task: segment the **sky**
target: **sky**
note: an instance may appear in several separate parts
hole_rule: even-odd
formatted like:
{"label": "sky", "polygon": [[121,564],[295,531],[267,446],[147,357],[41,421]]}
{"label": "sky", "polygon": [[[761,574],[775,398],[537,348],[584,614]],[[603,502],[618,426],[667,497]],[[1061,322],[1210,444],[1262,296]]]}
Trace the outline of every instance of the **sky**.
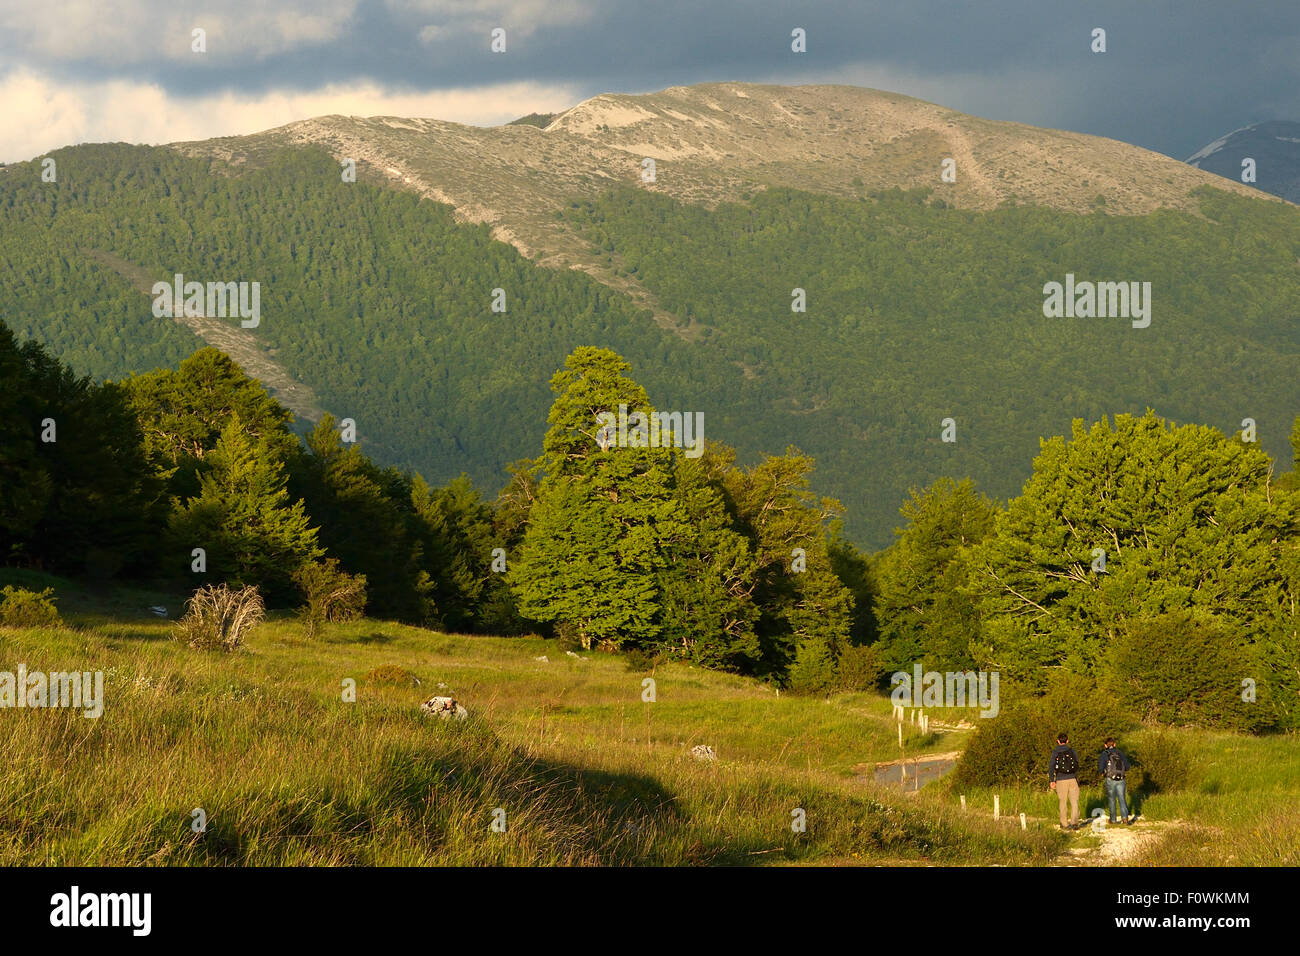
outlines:
{"label": "sky", "polygon": [[[84,142],[162,143],[248,133],[323,114],[420,116],[490,126],[533,112],[556,112],[601,92],[639,93],[702,82],[843,83],[903,93],[979,116],[1106,136],[1183,158],[1232,130],[1267,119],[1300,120],[1300,3],[1290,0],[813,0],[785,3],[726,0],[232,0],[223,3],[174,0],[0,0],[0,163],[30,159],[56,147]],[[806,30],[806,53],[791,51],[791,30]],[[1106,53],[1092,52],[1094,28],[1106,30]],[[495,28],[505,29],[505,53],[489,49]],[[194,51],[194,29],[204,30],[205,52]]]}

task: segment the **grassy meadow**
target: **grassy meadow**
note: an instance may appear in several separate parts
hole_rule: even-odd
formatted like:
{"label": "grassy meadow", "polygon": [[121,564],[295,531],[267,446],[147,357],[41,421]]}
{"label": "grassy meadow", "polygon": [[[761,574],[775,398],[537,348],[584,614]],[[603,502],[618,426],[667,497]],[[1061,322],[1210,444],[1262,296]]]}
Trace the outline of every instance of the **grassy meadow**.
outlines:
{"label": "grassy meadow", "polygon": [[[100,597],[58,583],[64,627],[0,630],[0,670],[104,670],[106,707],[98,720],[57,709],[0,711],[0,865],[595,865],[954,864],[1045,865],[1087,862],[1097,837],[1055,831],[1055,798],[1043,789],[1002,792],[1003,820],[991,819],[991,793],[968,793],[966,813],[945,780],[910,793],[872,783],[873,764],[901,756],[888,698],[869,694],[840,694],[828,699],[783,695],[755,681],[676,664],[640,674],[618,657],[593,652],[571,657],[552,640],[453,636],[374,620],[329,626],[322,637],[308,641],[296,618],[274,615],[233,655],[193,650],[172,639],[172,623],[147,614],[149,603],[178,608],[175,598],[125,590]],[[1147,820],[1174,822],[1125,863],[1298,863],[1300,762],[1294,739],[1187,733],[1187,744],[1203,761],[1186,791],[1149,795],[1140,806]],[[966,732],[906,727],[907,757],[960,750]],[[468,721],[441,721],[420,713],[419,702],[436,694],[453,695],[471,711]],[[715,748],[717,761],[697,761],[689,752],[696,743]],[[806,832],[791,830],[796,807],[806,812]],[[203,834],[191,828],[196,807],[207,817]],[[642,701],[646,677],[654,678],[655,702]],[[505,833],[491,829],[496,809],[504,810]],[[344,701],[347,678],[355,681],[355,702]],[[1017,815],[1023,809],[1032,824],[1022,832]]]}

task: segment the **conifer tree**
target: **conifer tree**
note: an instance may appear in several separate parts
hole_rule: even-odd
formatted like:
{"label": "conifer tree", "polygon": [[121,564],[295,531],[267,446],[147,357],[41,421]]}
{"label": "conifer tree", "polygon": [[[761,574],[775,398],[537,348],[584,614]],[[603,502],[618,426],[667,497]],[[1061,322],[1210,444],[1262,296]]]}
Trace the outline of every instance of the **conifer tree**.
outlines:
{"label": "conifer tree", "polygon": [[761,646],[756,629],[759,611],[753,599],[756,569],[752,547],[745,537],[734,530],[719,480],[710,476],[712,462],[675,456],[672,494],[681,520],[660,527],[664,561],[658,580],[663,620],[657,644],[667,653],[680,655],[704,666],[743,671],[753,670],[761,659]]}
{"label": "conifer tree", "polygon": [[199,494],[185,502],[172,517],[171,532],[174,543],[187,556],[193,548],[205,548],[208,577],[238,586],[257,585],[267,597],[285,599],[294,593],[293,575],[302,565],[320,559],[324,553],[301,500],[290,501],[283,464],[271,453],[266,438],[252,439],[245,431],[237,414],[223,430],[214,448],[207,456]]}
{"label": "conifer tree", "polygon": [[670,494],[671,450],[598,444],[601,413],[618,414],[621,406],[644,413],[651,411],[645,390],[623,374],[631,367],[614,352],[583,346],[572,353],[550,384],[556,397],[549,414],[542,459],[543,477],[518,558],[509,571],[509,582],[524,616],[570,629],[583,646],[616,647],[625,642],[653,641],[660,629],[657,573],[663,565],[658,524],[678,520]]}
{"label": "conifer tree", "polygon": [[421,541],[419,520],[411,503],[412,480],[393,469],[380,469],[372,463],[357,444],[344,445],[334,417],[327,413],[305,438],[305,452],[295,457],[290,489],[303,500],[310,518],[319,528],[319,541],[347,572],[365,576],[370,611],[377,616],[421,624],[439,623],[432,597],[433,586]]}

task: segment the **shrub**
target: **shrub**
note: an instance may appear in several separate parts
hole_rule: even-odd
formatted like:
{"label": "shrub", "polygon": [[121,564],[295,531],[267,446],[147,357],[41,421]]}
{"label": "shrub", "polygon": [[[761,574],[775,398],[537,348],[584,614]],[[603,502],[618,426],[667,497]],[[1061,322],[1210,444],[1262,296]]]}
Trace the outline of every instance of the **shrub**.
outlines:
{"label": "shrub", "polygon": [[1252,652],[1241,630],[1209,617],[1198,617],[1182,610],[1136,621],[1113,645],[1105,662],[1103,682],[1108,689],[1143,720],[1183,726],[1219,727],[1247,732],[1262,730],[1274,719],[1268,708],[1241,700],[1241,686],[1233,676],[1256,674],[1260,669],[1252,664]]}
{"label": "shrub", "polygon": [[189,646],[200,649],[218,649],[230,652],[243,645],[248,634],[262,621],[265,610],[263,601],[256,587],[248,586],[238,590],[232,590],[224,584],[208,585],[197,590],[187,603],[186,612],[176,625],[178,639],[185,640]]}
{"label": "shrub", "polygon": [[636,673],[643,673],[653,671],[658,663],[658,659],[641,648],[631,647],[623,652],[623,656],[627,670]]}
{"label": "shrub", "polygon": [[1020,705],[1002,708],[997,717],[980,720],[952,774],[953,785],[980,786],[1020,783],[1033,779],[1040,772],[1045,780],[1050,745],[1044,753],[1044,729],[1033,706]]}
{"label": "shrub", "polygon": [[836,676],[834,659],[828,642],[824,638],[812,637],[798,647],[795,659],[789,670],[789,683],[792,690],[798,693],[815,694],[827,692],[834,688]]}
{"label": "shrub", "polygon": [[1133,752],[1129,754],[1130,761],[1139,772],[1129,776],[1138,778],[1131,782],[1132,787],[1151,793],[1188,789],[1194,782],[1194,768],[1188,752],[1175,735],[1168,730],[1158,729],[1141,737]]}
{"label": "shrub", "polygon": [[25,628],[59,626],[63,623],[56,609],[53,588],[47,588],[39,592],[11,586],[7,586],[0,590],[0,627]]}
{"label": "shrub", "polygon": [[843,648],[835,664],[836,683],[839,689],[847,691],[866,691],[874,689],[884,669],[876,648],[868,645],[850,645]]}
{"label": "shrub", "polygon": [[981,720],[953,774],[954,784],[979,786],[1046,781],[1049,771],[1048,762],[1058,732],[1066,731],[1079,759],[1078,779],[1081,785],[1092,785],[1098,781],[1097,761],[1106,736],[1117,736],[1131,721],[1114,699],[1085,677],[1068,673],[1059,673],[1050,680],[1047,693],[1042,697],[1017,700],[1009,704],[1003,699],[999,716]]}
{"label": "shrub", "polygon": [[335,623],[357,619],[363,615],[367,599],[366,590],[367,580],[364,575],[351,575],[339,569],[337,559],[329,558],[323,562],[305,564],[292,576],[307,602],[298,610],[308,637],[315,637],[325,622]]}

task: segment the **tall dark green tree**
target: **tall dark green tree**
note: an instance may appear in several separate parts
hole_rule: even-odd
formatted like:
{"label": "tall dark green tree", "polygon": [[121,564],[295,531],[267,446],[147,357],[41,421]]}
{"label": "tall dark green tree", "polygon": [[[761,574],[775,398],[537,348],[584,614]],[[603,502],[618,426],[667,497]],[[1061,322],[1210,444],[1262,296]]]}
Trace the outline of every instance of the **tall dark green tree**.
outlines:
{"label": "tall dark green tree", "polygon": [[87,377],[79,377],[34,341],[18,346],[10,330],[0,322],[0,558],[37,565],[53,572],[107,579],[122,570],[140,571],[164,520],[160,486],[145,465],[140,430],[120,388],[112,384],[97,385]]}
{"label": "tall dark green tree", "polygon": [[207,460],[199,494],[185,502],[171,517],[171,537],[179,559],[192,567],[191,552],[197,548],[203,549],[206,562],[206,578],[238,586],[257,585],[270,600],[290,601],[297,595],[293,576],[303,566],[325,556],[302,502],[289,499],[283,464],[275,457],[266,438],[251,439],[237,414],[222,432]]}
{"label": "tall dark green tree", "polygon": [[814,461],[792,447],[782,456],[769,456],[750,469],[728,469],[724,478],[729,505],[736,518],[736,529],[748,538],[755,554],[755,601],[762,612],[757,626],[764,672],[782,676],[800,652],[819,659],[827,655],[833,660],[852,641],[854,598],[836,574],[828,550],[828,524],[840,514],[843,506],[831,499],[818,497],[808,489]]}
{"label": "tall dark green tree", "polygon": [[661,522],[677,520],[669,491],[672,454],[668,449],[601,447],[597,441],[600,414],[617,414],[621,405],[634,412],[651,410],[645,390],[625,375],[629,363],[607,350],[584,346],[574,351],[550,383],[556,397],[548,417],[549,427],[543,443],[543,477],[518,557],[509,570],[509,581],[523,615],[570,630],[583,646],[616,647],[624,643],[653,641],[661,628],[656,574],[664,565],[658,542]]}
{"label": "tall dark green tree", "polygon": [[680,519],[662,524],[659,543],[664,559],[657,579],[663,625],[653,645],[666,654],[679,656],[708,667],[752,672],[761,665],[762,649],[756,627],[760,611],[753,598],[757,569],[751,543],[734,529],[714,461],[675,455],[671,491]]}
{"label": "tall dark green tree", "polygon": [[131,377],[123,383],[144,433],[146,451],[157,472],[169,480],[172,493],[184,498],[197,493],[204,460],[226,428],[236,416],[249,439],[264,442],[266,451],[283,463],[298,450],[299,441],[290,429],[292,414],[278,403],[260,382],[248,376],[234,360],[215,348],[205,347],[181,362],[178,369],[161,369]]}
{"label": "tall dark green tree", "polygon": [[879,592],[876,611],[880,628],[880,652],[883,664],[892,670],[910,670],[913,663],[920,660],[928,670],[965,670],[975,664],[970,644],[980,629],[974,602],[964,590],[969,574],[967,556],[970,548],[986,538],[993,528],[997,506],[976,491],[970,480],[941,479],[923,491],[913,490],[900,511],[907,524],[896,531],[896,542],[880,556],[876,569]]}
{"label": "tall dark green tree", "polygon": [[313,523],[319,527],[319,542],[349,573],[365,575],[369,608],[374,615],[420,624],[438,623],[431,576],[426,567],[417,518],[410,503],[411,480],[399,472],[377,468],[356,444],[344,444],[334,416],[327,413],[306,437],[304,452],[294,458],[289,490],[302,499]]}
{"label": "tall dark green tree", "polygon": [[[1290,585],[1285,570],[1294,555],[1298,516],[1296,498],[1273,487],[1270,460],[1259,450],[1204,426],[1172,426],[1150,412],[1140,417],[1123,415],[1088,426],[1076,420],[1071,441],[1055,438],[1044,442],[1024,491],[998,516],[994,533],[974,548],[970,560],[970,589],[978,597],[982,626],[977,657],[983,666],[1004,671],[1003,678],[1041,687],[1044,675],[1057,668],[1095,675],[1104,667],[1108,650],[1147,622],[1180,610],[1219,620],[1237,632],[1250,635],[1234,673],[1221,677],[1235,686],[1257,669],[1250,657],[1269,653]],[[1278,682],[1278,674],[1264,674],[1258,683],[1266,690]]]}
{"label": "tall dark green tree", "polygon": [[417,476],[412,484],[410,498],[423,540],[426,565],[431,571],[435,599],[445,628],[456,631],[478,631],[485,623],[481,610],[491,594],[494,610],[489,618],[496,624],[512,625],[508,602],[503,604],[504,573],[498,575],[492,570],[493,549],[498,546],[493,526],[493,509],[483,501],[467,476],[462,475],[445,486],[434,489]]}

